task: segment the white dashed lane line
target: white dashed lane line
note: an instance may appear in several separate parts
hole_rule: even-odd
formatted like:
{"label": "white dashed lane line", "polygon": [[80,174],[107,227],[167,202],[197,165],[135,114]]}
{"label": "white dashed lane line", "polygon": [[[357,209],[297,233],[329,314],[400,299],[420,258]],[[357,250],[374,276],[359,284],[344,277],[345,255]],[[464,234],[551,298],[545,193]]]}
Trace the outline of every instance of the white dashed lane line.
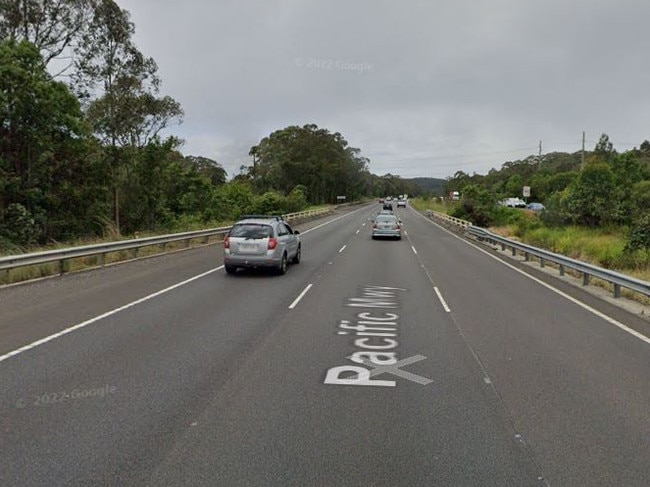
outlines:
{"label": "white dashed lane line", "polygon": [[338,252],[341,253],[344,251],[347,245],[343,245],[339,250]]}
{"label": "white dashed lane line", "polygon": [[434,290],[445,311],[445,312],[450,313],[450,309],[443,297],[438,287],[434,286]]}
{"label": "white dashed lane line", "polygon": [[294,309],[300,301],[303,298],[313,285],[314,284],[310,283],[305,288],[298,296],[289,306],[289,309]]}

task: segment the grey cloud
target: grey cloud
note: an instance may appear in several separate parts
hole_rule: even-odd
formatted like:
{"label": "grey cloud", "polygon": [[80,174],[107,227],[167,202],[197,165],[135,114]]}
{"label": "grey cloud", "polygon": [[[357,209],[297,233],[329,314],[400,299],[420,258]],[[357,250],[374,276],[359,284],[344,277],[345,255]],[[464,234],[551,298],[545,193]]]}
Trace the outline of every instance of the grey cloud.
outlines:
{"label": "grey cloud", "polygon": [[476,0],[452,1],[411,0],[404,2],[368,0],[350,1],[259,0],[255,2],[192,0],[183,1],[121,0],[120,5],[132,12],[139,47],[158,61],[165,91],[182,103],[186,113],[184,126],[172,130],[188,140],[183,151],[217,158],[233,176],[247,159],[249,146],[274,130],[293,124],[314,123],[341,133],[371,159],[371,172],[444,177],[460,170],[483,173],[505,161],[535,153],[538,140],[545,140],[544,150],[578,150],[583,129],[592,143],[605,131],[621,151],[650,137],[646,93],[650,74],[645,58],[650,49],[650,37],[644,33],[650,7],[645,1]]}

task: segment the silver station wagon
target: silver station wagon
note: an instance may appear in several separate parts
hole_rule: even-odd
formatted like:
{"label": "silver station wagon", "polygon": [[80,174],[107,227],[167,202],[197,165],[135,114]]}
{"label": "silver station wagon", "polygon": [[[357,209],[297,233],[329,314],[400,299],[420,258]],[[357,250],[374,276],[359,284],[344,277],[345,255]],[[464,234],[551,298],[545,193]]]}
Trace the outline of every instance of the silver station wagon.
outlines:
{"label": "silver station wagon", "polygon": [[298,230],[293,230],[280,216],[248,215],[235,223],[224,240],[224,263],[226,272],[233,275],[239,268],[271,268],[281,275],[286,272],[289,263],[299,263],[301,258],[301,243]]}

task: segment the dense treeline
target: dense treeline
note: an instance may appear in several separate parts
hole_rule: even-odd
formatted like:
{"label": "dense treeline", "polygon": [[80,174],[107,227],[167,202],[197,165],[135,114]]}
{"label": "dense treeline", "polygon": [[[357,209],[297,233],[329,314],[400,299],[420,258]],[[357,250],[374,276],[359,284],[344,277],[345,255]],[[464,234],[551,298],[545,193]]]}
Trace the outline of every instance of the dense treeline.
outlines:
{"label": "dense treeline", "polygon": [[368,173],[368,161],[338,133],[332,133],[313,124],[277,130],[251,148],[252,165],[228,182],[225,170],[217,161],[201,156],[182,156],[182,141],[172,136],[162,137],[164,130],[182,121],[183,109],[177,101],[160,93],[161,81],[155,61],[141,53],[133,41],[135,29],[128,13],[113,0],[0,0],[0,249],[15,251],[24,246],[93,235],[116,236],[142,230],[164,230],[231,220],[246,212],[284,213],[301,210],[310,204],[334,203],[340,194],[349,201],[368,196],[421,192],[418,186],[389,174],[381,177]]}
{"label": "dense treeline", "polygon": [[389,174],[382,177],[370,174],[368,170],[368,159],[360,155],[361,150],[350,146],[340,133],[332,133],[313,124],[301,127],[291,126],[275,131],[250,150],[250,154],[253,158],[253,165],[247,168],[246,176],[257,190],[261,191],[270,188],[286,193],[297,187],[304,189],[311,204],[333,203],[337,201],[337,196],[345,196],[347,200],[356,200],[363,197],[402,194],[418,194],[423,191],[417,184]]}
{"label": "dense treeline", "polygon": [[459,190],[463,198],[455,210],[455,215],[466,218],[479,225],[487,226],[496,222],[505,214],[496,203],[503,198],[521,196],[523,187],[529,185],[531,193],[530,201],[541,201],[547,209],[541,214],[541,220],[548,225],[561,225],[574,224],[592,227],[614,227],[630,229],[630,248],[650,248],[650,143],[646,140],[637,148],[620,153],[615,150],[606,133],[602,135],[595,148],[583,155],[580,151],[572,154],[562,153],[547,154],[542,157],[532,156],[524,160],[505,163],[499,171],[494,169],[486,175],[469,175],[459,171],[445,183],[445,191]]}

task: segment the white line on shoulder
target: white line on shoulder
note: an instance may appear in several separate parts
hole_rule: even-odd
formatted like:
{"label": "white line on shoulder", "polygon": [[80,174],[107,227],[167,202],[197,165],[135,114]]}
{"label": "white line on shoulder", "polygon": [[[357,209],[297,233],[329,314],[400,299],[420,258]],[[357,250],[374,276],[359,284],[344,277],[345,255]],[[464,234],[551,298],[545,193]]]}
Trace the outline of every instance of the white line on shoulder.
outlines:
{"label": "white line on shoulder", "polygon": [[82,328],[127,309],[156,297],[222,269],[223,265],[192,277],[168,287],[109,311],[72,326],[53,334],[0,356],[0,362],[39,346],[65,335]]}

